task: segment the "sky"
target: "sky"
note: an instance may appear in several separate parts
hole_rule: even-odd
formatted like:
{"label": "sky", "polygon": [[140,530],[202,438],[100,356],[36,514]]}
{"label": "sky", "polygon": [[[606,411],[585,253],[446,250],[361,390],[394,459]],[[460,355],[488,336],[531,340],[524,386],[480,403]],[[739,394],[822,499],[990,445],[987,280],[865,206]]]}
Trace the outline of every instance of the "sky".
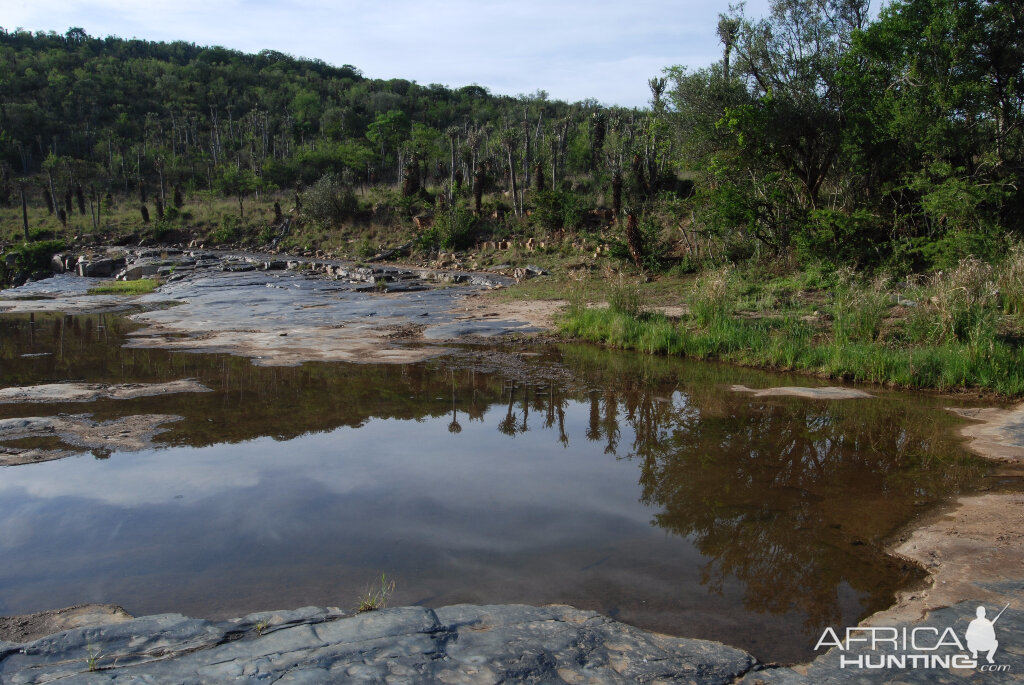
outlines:
{"label": "sky", "polygon": [[[485,0],[382,0],[375,2],[347,0],[0,0],[0,27],[63,32],[70,27],[82,27],[90,35],[166,41],[182,40],[252,52],[268,49],[338,65],[351,64],[371,78],[403,78],[423,84],[440,83],[454,88],[476,83],[497,94],[530,94],[543,89],[551,98],[573,102],[591,98],[608,105],[645,107],[650,99],[647,81],[672,64],[700,68],[720,58],[721,50],[715,31],[718,15],[728,9],[728,0],[617,0],[519,0],[510,3]],[[768,0],[747,0],[746,15],[758,18],[767,13]]]}

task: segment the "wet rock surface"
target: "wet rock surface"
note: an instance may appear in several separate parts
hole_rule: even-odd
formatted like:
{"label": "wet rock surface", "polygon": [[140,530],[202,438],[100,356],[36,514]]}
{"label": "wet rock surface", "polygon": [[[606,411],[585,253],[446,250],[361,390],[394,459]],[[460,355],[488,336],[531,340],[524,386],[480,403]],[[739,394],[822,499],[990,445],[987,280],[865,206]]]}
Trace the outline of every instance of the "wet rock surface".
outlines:
{"label": "wet rock surface", "polygon": [[[383,362],[409,363],[449,352],[436,343],[454,339],[491,338],[541,331],[524,316],[474,316],[455,311],[466,296],[513,283],[514,279],[495,274],[405,268],[247,254],[152,249],[131,251],[118,257],[61,257],[53,262],[74,266],[83,277],[121,265],[115,277],[128,280],[155,276],[166,281],[159,291],[145,296],[86,296],[87,289],[96,279],[63,275],[4,292],[0,312],[21,313],[60,311],[70,313],[122,311],[134,306],[151,310],[134,316],[145,328],[137,332],[130,347],[229,353],[249,357],[259,365],[294,365],[309,361]],[[409,341],[432,341],[429,346],[410,347]]]}
{"label": "wet rock surface", "polygon": [[217,623],[170,614],[146,617],[109,625],[74,629],[24,644],[0,643],[0,678],[11,683],[140,681],[154,683],[218,683],[234,680],[299,683],[355,681],[409,683],[425,682],[468,683],[530,682],[567,683],[640,683],[644,682],[729,683],[756,667],[754,659],[744,652],[715,642],[675,638],[644,632],[595,613],[564,606],[533,607],[518,605],[485,606],[457,605],[434,610],[418,607],[387,609],[346,617],[339,610],[310,607],[293,611],[267,612]]}

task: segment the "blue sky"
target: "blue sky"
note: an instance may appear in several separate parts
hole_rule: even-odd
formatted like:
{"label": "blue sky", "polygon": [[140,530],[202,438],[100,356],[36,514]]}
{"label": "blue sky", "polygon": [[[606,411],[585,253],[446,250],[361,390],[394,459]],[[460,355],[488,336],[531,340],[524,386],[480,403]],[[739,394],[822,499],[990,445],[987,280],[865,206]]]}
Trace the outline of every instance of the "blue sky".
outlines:
{"label": "blue sky", "polygon": [[[485,0],[386,0],[374,3],[349,0],[154,0],[0,0],[0,24],[9,30],[16,28],[64,32],[71,26],[81,26],[91,35],[170,41],[184,40],[204,45],[219,45],[248,52],[271,49],[338,65],[352,64],[374,78],[404,78],[424,84],[439,83],[454,87],[477,83],[496,93],[515,94],[546,90],[552,98],[574,101],[592,97],[605,104],[644,106],[650,97],[646,81],[674,63],[700,68],[719,58],[720,49],[715,32],[718,14],[727,10],[728,2],[716,0],[635,0],[631,3],[575,0],[519,0],[515,2],[489,2]],[[759,17],[767,12],[768,0],[749,0],[746,14]]]}

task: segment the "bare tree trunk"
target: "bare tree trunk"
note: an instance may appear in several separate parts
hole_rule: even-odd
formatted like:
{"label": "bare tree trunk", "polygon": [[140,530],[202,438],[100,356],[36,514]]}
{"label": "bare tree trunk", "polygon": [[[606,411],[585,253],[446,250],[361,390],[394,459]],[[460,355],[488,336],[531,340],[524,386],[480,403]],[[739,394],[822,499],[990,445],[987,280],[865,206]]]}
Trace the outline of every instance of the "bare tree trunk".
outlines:
{"label": "bare tree trunk", "polygon": [[90,215],[94,231],[98,231],[98,220],[96,202],[94,202],[95,198],[95,190],[90,187],[89,204]]}
{"label": "bare tree trunk", "polygon": [[529,189],[530,185],[531,152],[530,145],[530,128],[528,118],[528,111],[524,109],[523,129],[524,135],[524,169],[523,192]]}
{"label": "bare tree trunk", "polygon": [[517,176],[514,162],[512,145],[507,145],[506,148],[511,185],[512,198],[514,211],[517,217],[522,217],[521,209],[517,200],[519,191],[518,189]]}
{"label": "bare tree trunk", "polygon": [[56,195],[53,181],[52,176],[49,170],[47,170],[47,176],[49,187],[49,191],[52,204],[55,212],[59,206]]}
{"label": "bare tree trunk", "polygon": [[631,213],[627,215],[626,229],[625,233],[628,247],[631,256],[638,269],[643,270],[643,250],[642,239],[638,227],[637,217]]}
{"label": "bare tree trunk", "polygon": [[482,165],[478,165],[474,177],[474,190],[473,188],[475,211],[478,216],[482,214],[482,198],[484,177]]}
{"label": "bare tree trunk", "polygon": [[27,203],[24,183],[20,183],[20,192],[22,209],[23,223],[24,236],[26,244],[30,241],[30,237],[28,220],[27,209]]}

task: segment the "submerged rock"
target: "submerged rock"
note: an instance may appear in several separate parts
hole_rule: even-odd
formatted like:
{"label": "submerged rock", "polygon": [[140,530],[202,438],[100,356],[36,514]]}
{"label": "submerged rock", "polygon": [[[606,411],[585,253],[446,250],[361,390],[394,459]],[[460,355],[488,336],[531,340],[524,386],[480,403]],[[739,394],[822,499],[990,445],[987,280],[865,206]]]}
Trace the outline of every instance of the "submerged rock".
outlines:
{"label": "submerged rock", "polygon": [[733,385],[730,389],[735,392],[744,392],[749,393],[756,397],[786,396],[810,399],[817,399],[832,400],[870,398],[875,397],[864,391],[852,388],[834,387],[779,387],[759,389],[754,389],[741,385]]}

